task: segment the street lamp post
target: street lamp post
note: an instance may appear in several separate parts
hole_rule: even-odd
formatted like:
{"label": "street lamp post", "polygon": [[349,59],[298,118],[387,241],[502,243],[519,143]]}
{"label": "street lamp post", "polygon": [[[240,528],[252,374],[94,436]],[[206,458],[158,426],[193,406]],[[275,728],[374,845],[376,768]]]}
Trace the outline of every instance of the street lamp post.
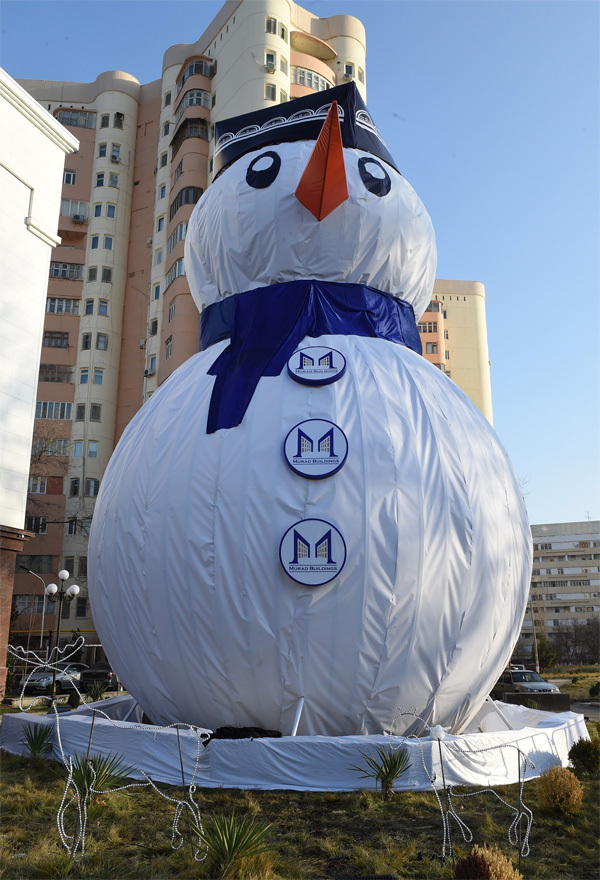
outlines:
{"label": "street lamp post", "polygon": [[21,569],[28,572],[38,578],[42,582],[44,591],[43,595],[42,616],[41,620],[40,637],[40,650],[43,646],[44,620],[45,616],[46,598],[46,585],[43,579],[37,574],[31,570],[20,564]]}
{"label": "street lamp post", "polygon": [[53,675],[50,696],[53,701],[56,695],[56,665],[59,655],[59,644],[63,601],[71,602],[80,592],[79,586],[74,584],[65,589],[65,581],[69,578],[70,574],[67,570],[62,570],[57,574],[61,584],[60,588],[54,583],[49,584],[45,589],[45,593],[52,602],[58,601],[58,613],[56,627],[56,660],[53,667]]}
{"label": "street lamp post", "polygon": [[533,644],[534,649],[535,669],[539,674],[539,664],[538,649],[536,632],[535,625],[535,621],[533,604],[533,600],[531,600],[530,605],[530,610],[532,622],[532,626]]}

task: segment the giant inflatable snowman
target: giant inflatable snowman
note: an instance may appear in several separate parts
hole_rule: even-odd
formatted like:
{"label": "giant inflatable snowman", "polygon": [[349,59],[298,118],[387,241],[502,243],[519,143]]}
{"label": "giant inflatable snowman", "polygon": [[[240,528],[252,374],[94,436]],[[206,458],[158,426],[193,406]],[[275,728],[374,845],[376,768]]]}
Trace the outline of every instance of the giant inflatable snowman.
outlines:
{"label": "giant inflatable snowman", "polygon": [[424,729],[399,711],[413,709],[427,722],[460,731],[478,709],[511,654],[524,614],[530,575],[530,535],[523,500],[511,466],[491,427],[457,386],[422,357],[416,322],[430,301],[436,266],[432,224],[419,198],[397,170],[355,87],[354,83],[221,123],[215,134],[215,179],[194,210],[187,232],[185,262],[191,292],[201,310],[201,352],[182,365],[142,408],[122,437],[104,476],[90,535],[90,596],[95,623],[110,662],[154,723],[186,722],[209,728],[254,725],[290,734],[300,705],[299,735],[343,735]]}

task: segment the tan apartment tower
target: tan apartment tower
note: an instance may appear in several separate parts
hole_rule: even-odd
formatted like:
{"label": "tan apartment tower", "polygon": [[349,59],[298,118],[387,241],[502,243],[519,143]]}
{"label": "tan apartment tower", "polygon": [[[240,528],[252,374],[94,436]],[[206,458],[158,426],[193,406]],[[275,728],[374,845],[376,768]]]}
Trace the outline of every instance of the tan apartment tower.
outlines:
{"label": "tan apartment tower", "polygon": [[[62,627],[65,641],[79,630],[91,645],[97,641],[87,599],[87,536],[101,478],[117,440],[140,407],[180,364],[199,350],[199,315],[190,296],[185,276],[184,243],[190,213],[212,179],[212,126],[220,119],[283,102],[354,80],[366,101],[366,41],[364,27],[354,16],[342,14],[323,19],[287,0],[229,0],[195,43],[172,46],[164,53],[161,79],[142,85],[126,72],[104,72],[92,83],[22,81],[28,92],[81,140],[80,152],[68,160],[65,170],[59,232],[63,244],[52,253],[38,391],[36,434],[57,442],[47,459],[61,488],[60,507],[44,521],[33,519],[37,495],[30,494],[30,526],[39,532],[30,546],[29,567],[55,576],[60,567],[74,572],[82,591],[77,607],[67,606]],[[448,306],[439,321],[449,358],[430,355],[456,381],[469,372],[470,355],[462,362],[461,348],[474,352],[476,344],[461,347],[461,311],[443,287]],[[491,401],[484,311],[477,309],[475,340],[485,343],[474,359],[485,366],[481,378],[470,377],[471,387],[481,389],[472,397],[491,421]],[[32,591],[32,577],[16,576],[16,602]],[[467,289],[467,302],[483,301],[483,289]],[[60,418],[62,402],[70,404],[69,417]]]}

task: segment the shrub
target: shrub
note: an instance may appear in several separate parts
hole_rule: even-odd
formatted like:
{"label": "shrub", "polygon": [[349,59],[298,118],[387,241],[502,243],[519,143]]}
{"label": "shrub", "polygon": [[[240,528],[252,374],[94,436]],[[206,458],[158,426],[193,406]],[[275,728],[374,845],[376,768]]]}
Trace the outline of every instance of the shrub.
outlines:
{"label": "shrub", "polygon": [[124,764],[120,755],[110,755],[105,756],[94,754],[87,759],[82,756],[75,755],[72,760],[73,764],[73,783],[77,788],[83,800],[87,799],[89,791],[93,788],[96,793],[109,791],[120,786],[129,778],[134,771],[134,767]]}
{"label": "shrub", "polygon": [[72,710],[78,708],[81,702],[80,697],[77,691],[72,691],[69,695],[68,700],[68,704]]}
{"label": "shrub", "polygon": [[33,758],[40,758],[52,753],[54,729],[53,727],[39,724],[37,725],[28,724],[23,730],[24,736],[22,743],[28,747],[29,755]]}
{"label": "shrub", "polygon": [[542,772],[538,780],[538,797],[541,806],[560,815],[575,813],[581,805],[583,794],[583,790],[579,781],[571,771],[561,766],[554,766]]}
{"label": "shrub", "polygon": [[102,699],[104,695],[108,690],[108,686],[102,681],[91,681],[86,687],[86,693],[91,702],[96,702]]}
{"label": "shrub", "polygon": [[388,800],[392,797],[394,781],[411,767],[406,749],[402,747],[396,748],[381,746],[376,746],[377,757],[373,754],[366,752],[359,752],[368,764],[366,768],[353,765],[351,768],[359,772],[365,770],[361,774],[361,778],[374,778],[377,787],[378,782],[381,786],[381,792],[383,800]]}
{"label": "shrub", "polygon": [[495,846],[491,847],[475,845],[469,854],[458,862],[455,868],[455,878],[465,878],[465,880],[502,880],[523,880],[522,875],[513,865],[511,861]]}
{"label": "shrub", "polygon": [[592,697],[599,696],[600,694],[600,681],[592,685],[589,689],[589,695]]}
{"label": "shrub", "polygon": [[271,838],[273,826],[258,822],[251,817],[245,816],[240,819],[235,814],[231,816],[215,815],[205,822],[202,829],[191,822],[193,830],[207,847],[212,863],[219,872],[218,876],[224,879],[238,876],[245,860],[274,849]]}
{"label": "shrub", "polygon": [[600,775],[600,742],[596,740],[581,739],[570,748],[569,755],[570,763],[575,773],[579,777],[592,777]]}

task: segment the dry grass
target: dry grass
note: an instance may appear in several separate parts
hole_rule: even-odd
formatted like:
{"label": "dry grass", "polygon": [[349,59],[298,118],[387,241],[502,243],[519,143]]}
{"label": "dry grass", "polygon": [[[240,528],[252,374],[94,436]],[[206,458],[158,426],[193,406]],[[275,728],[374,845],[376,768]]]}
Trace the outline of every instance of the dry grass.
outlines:
{"label": "dry grass", "polygon": [[[200,789],[195,795],[204,819],[216,814],[248,816],[273,825],[275,850],[247,860],[241,875],[250,878],[305,880],[388,873],[400,878],[452,878],[452,863],[441,863],[442,827],[436,800],[432,793],[397,792],[387,804],[376,792],[329,793],[219,789]],[[4,878],[127,878],[217,877],[208,860],[198,863],[193,860],[187,840],[177,852],[171,848],[170,838],[174,807],[147,789],[116,793],[90,806],[85,856],[73,861],[60,843],[56,828],[56,815],[65,785],[61,766],[51,762],[37,762],[1,753],[2,830],[0,840],[0,876]],[[598,839],[599,815],[597,781],[585,780],[583,806],[576,815],[563,820],[539,808],[536,780],[525,785],[525,801],[534,814],[530,855],[519,867],[524,877],[558,880],[596,880],[598,873]],[[474,844],[495,844],[518,866],[518,853],[507,841],[507,830],[513,815],[491,794],[455,801],[459,815],[472,830]],[[463,842],[455,824],[452,828],[457,857],[465,855],[472,847]],[[516,785],[497,790],[510,804],[517,804]],[[180,795],[164,785],[162,789],[176,796]]]}

